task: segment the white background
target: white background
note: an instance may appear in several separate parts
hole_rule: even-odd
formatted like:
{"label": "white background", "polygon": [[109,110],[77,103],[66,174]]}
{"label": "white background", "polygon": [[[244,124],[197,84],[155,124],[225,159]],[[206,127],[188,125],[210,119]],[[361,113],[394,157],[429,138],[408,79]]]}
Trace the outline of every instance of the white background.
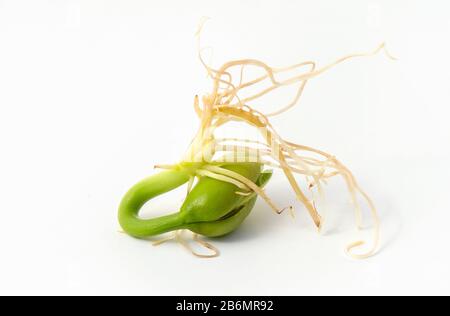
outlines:
{"label": "white background", "polygon": [[[184,1],[104,0],[42,1],[0,0],[0,294],[276,295],[355,294],[450,294],[450,206],[448,190],[449,167],[450,35],[449,5],[444,1]],[[155,248],[147,241],[135,240],[117,232],[116,211],[122,195],[138,180],[153,173],[153,164],[177,162],[198,126],[192,106],[193,95],[207,92],[207,79],[196,55],[195,29],[202,15],[212,17],[203,34],[203,45],[215,48],[212,62],[215,67],[232,58],[258,58],[278,67],[313,58],[322,65],[349,53],[371,50],[384,40],[399,62],[392,62],[381,55],[347,62],[310,82],[298,107],[272,121],[283,137],[332,152],[349,166],[379,207],[383,224],[380,254],[364,262],[348,259],[342,249],[357,236],[351,226],[352,214],[342,181],[332,181],[327,190],[328,219],[323,236],[317,234],[302,206],[295,204],[298,216],[294,221],[286,214],[276,217],[261,200],[238,233],[213,242],[223,251],[220,259],[202,260],[193,257],[174,242]],[[294,198],[285,179],[278,173],[268,187],[268,193],[280,204],[293,204]],[[149,206],[149,214],[161,214],[171,202],[166,196]],[[181,200],[181,191],[172,200]]]}

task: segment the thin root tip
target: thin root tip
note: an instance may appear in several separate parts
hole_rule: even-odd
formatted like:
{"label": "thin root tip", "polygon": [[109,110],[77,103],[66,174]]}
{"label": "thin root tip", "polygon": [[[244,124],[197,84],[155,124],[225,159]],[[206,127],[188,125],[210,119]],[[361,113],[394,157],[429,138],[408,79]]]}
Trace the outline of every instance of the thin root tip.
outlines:
{"label": "thin root tip", "polygon": [[373,251],[370,252],[365,254],[356,254],[352,253],[352,250],[359,247],[364,246],[366,243],[363,241],[357,241],[347,246],[347,247],[345,250],[346,254],[350,257],[354,259],[360,260],[369,258],[370,257],[373,255]]}
{"label": "thin root tip", "polygon": [[386,56],[390,59],[394,61],[398,61],[399,59],[391,54],[387,48],[386,42],[384,42],[380,45],[380,49],[384,49],[383,50]]}
{"label": "thin root tip", "polygon": [[322,223],[318,223],[317,225],[316,223],[317,232],[320,234],[322,231],[322,227],[323,229]]}
{"label": "thin root tip", "polygon": [[317,229],[318,234],[319,233],[321,233],[323,227],[323,223],[322,218],[318,217],[320,218],[315,219],[314,222],[315,225]]}

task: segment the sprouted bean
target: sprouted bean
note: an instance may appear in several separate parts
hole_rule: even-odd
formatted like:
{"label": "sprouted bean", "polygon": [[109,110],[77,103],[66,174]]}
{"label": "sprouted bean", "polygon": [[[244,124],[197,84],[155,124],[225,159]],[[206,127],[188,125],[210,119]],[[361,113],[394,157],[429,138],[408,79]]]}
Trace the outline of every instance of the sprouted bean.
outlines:
{"label": "sprouted bean", "polygon": [[[277,205],[264,190],[264,185],[268,180],[258,183],[259,171],[251,172],[252,179],[248,178],[242,168],[234,170],[225,163],[231,161],[235,164],[255,163],[259,165],[281,170],[299,201],[304,205],[316,228],[320,231],[323,225],[323,218],[316,208],[318,196],[324,196],[324,187],[329,179],[340,176],[345,182],[355,214],[356,227],[362,229],[363,216],[358,197],[362,198],[369,208],[373,224],[373,239],[367,251],[355,253],[355,249],[367,243],[363,241],[356,241],[346,247],[347,255],[357,259],[364,259],[375,254],[380,244],[380,220],[374,204],[370,198],[362,189],[349,169],[333,155],[318,149],[288,141],[281,137],[268,119],[285,113],[298,103],[308,81],[320,75],[341,63],[354,58],[372,56],[383,51],[389,58],[394,59],[387,51],[384,42],[371,52],[348,55],[338,59],[330,64],[320,67],[313,61],[302,62],[288,67],[276,68],[258,60],[250,59],[234,60],[225,63],[217,70],[204,61],[200,39],[204,22],[197,31],[198,45],[198,56],[212,82],[212,90],[201,98],[196,95],[194,99],[194,109],[200,121],[200,126],[186,154],[180,163],[173,165],[158,165],[157,168],[180,172],[172,187],[153,194],[149,198],[162,193],[188,181],[188,200],[194,186],[194,180],[208,178],[217,181],[215,185],[221,183],[232,184],[235,188],[235,199],[239,199],[241,207],[250,211],[257,196],[261,197],[277,215],[288,209],[293,214],[292,206],[282,207]],[[214,257],[220,254],[218,249],[198,237],[197,231],[216,236],[233,231],[241,221],[231,228],[214,230],[207,227],[197,227],[195,223],[187,224],[175,218],[173,228],[160,229],[148,228],[148,235],[155,235],[165,231],[176,230],[172,235],[156,243],[160,244],[169,240],[176,240],[198,257]],[[291,86],[296,92],[292,100],[273,111],[265,113],[256,109],[255,101],[280,88]],[[216,136],[216,130],[232,122],[239,122],[256,129],[262,135],[262,140],[243,138],[221,138]],[[210,256],[196,253],[183,238],[181,229],[188,229],[194,231],[194,241],[213,252]],[[255,78],[246,79],[246,69],[251,68],[261,70],[263,74]],[[222,215],[215,219],[221,221],[239,213],[239,209],[230,207],[226,216]],[[304,178],[310,197],[303,190],[296,176]],[[263,83],[267,83],[265,87],[248,94],[249,88],[254,88]],[[145,230],[137,230],[130,235],[145,236]],[[126,217],[122,226],[133,232],[132,224],[127,225]],[[293,70],[302,73],[288,76]],[[232,75],[237,72],[238,78]]]}

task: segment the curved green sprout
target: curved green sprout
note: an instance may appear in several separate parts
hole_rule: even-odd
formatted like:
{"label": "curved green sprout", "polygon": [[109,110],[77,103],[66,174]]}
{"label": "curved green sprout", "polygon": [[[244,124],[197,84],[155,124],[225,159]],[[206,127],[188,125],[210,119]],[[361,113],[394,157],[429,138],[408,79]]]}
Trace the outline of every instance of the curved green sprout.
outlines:
{"label": "curved green sprout", "polygon": [[[187,167],[180,165],[171,170],[160,173],[143,180],[131,188],[124,197],[119,208],[119,222],[125,232],[130,235],[139,238],[144,238],[154,236],[173,231],[186,229],[198,234],[209,237],[217,237],[226,235],[236,230],[250,213],[254,206],[257,198],[256,192],[239,193],[240,188],[233,184],[205,176],[201,176],[198,182],[189,192],[179,211],[172,214],[151,219],[140,219],[139,213],[144,204],[154,198],[177,188],[189,182],[202,169],[199,165]],[[222,168],[236,173],[252,181],[261,188],[269,181],[272,175],[271,171],[263,171],[260,163],[238,163],[230,165],[223,165]]]}

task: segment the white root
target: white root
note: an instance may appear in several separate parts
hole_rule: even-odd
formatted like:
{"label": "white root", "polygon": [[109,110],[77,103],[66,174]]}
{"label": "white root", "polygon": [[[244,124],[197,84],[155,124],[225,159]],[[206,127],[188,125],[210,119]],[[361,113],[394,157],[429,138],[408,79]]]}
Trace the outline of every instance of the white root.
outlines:
{"label": "white root", "polygon": [[193,240],[203,247],[213,252],[207,255],[196,252],[189,244],[185,239],[183,235],[183,230],[177,230],[169,236],[163,239],[153,242],[153,246],[158,246],[169,241],[173,240],[180,244],[185,248],[192,254],[197,257],[202,258],[212,258],[220,256],[220,251],[215,247],[211,244],[201,239],[197,234],[193,233]]}

